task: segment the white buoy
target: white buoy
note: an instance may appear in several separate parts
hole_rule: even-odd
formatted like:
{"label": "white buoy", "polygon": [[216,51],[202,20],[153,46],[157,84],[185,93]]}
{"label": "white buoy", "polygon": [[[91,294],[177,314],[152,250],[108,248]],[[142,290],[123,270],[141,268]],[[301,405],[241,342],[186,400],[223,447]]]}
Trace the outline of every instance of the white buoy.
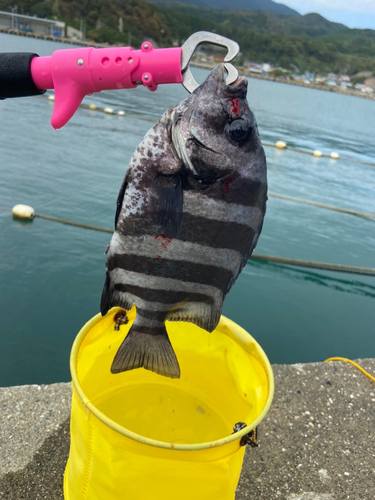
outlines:
{"label": "white buoy", "polygon": [[275,147],[279,149],[285,149],[287,146],[286,142],[280,140],[276,142]]}
{"label": "white buoy", "polygon": [[12,209],[12,212],[13,216],[18,218],[25,219],[33,219],[35,215],[35,210],[30,206],[25,205],[21,204],[17,204],[19,205],[15,205]]}
{"label": "white buoy", "polygon": [[111,108],[104,108],[104,113],[111,114],[115,113],[113,112],[115,111]]}
{"label": "white buoy", "polygon": [[97,106],[95,104],[91,104],[87,107],[91,110],[96,110],[97,108]]}
{"label": "white buoy", "polygon": [[313,156],[316,157],[320,157],[322,156],[322,152],[318,150],[316,150],[313,152]]}
{"label": "white buoy", "polygon": [[55,101],[55,95],[49,95],[48,98],[48,100],[53,101]]}
{"label": "white buoy", "polygon": [[336,152],[331,152],[330,157],[330,158],[334,159],[338,159],[339,158],[339,154]]}
{"label": "white buoy", "polygon": [[117,114],[120,116],[125,116],[126,112],[125,114],[125,111],[120,110]]}

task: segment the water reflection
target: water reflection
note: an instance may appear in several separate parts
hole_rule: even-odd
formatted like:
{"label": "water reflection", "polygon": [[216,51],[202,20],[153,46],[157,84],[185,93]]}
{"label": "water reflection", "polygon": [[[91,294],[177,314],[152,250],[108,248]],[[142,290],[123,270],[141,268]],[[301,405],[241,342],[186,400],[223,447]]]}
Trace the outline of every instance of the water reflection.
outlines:
{"label": "water reflection", "polygon": [[309,271],[279,264],[250,260],[244,269],[243,273],[250,275],[257,275],[258,277],[262,274],[268,274],[270,271],[274,275],[297,282],[303,281],[312,283],[333,290],[358,295],[375,298],[375,285],[371,285],[357,279],[338,278],[336,273],[333,277],[331,272],[321,273],[314,271]]}

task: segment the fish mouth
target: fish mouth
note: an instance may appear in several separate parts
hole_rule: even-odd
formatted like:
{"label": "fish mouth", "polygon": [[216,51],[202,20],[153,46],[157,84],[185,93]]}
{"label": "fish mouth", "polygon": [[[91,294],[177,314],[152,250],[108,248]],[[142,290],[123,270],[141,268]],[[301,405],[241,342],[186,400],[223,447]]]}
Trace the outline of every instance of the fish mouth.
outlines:
{"label": "fish mouth", "polygon": [[246,77],[242,76],[240,76],[231,84],[227,86],[232,91],[246,90],[248,85],[248,81]]}
{"label": "fish mouth", "polygon": [[235,87],[246,85],[247,87],[247,82],[248,84],[246,77],[242,76],[239,76],[233,83],[228,86],[233,87],[237,88]]}
{"label": "fish mouth", "polygon": [[242,76],[243,77],[238,77],[233,83],[229,85],[225,85],[224,89],[223,87],[223,92],[224,96],[231,98],[236,98],[245,99],[247,94],[248,81],[247,78]]}

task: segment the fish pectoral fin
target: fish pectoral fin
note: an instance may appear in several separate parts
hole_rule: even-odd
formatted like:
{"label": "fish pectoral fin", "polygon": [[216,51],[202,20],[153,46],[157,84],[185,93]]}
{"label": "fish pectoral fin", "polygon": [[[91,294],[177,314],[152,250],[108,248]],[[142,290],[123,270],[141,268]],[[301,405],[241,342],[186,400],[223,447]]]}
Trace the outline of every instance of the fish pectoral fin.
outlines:
{"label": "fish pectoral fin", "polygon": [[158,206],[155,212],[156,221],[161,227],[161,232],[172,238],[177,235],[182,220],[183,198],[182,180],[179,172],[171,175],[166,175],[158,174],[155,179],[155,185],[158,197]]}
{"label": "fish pectoral fin", "polygon": [[167,377],[174,378],[180,378],[180,368],[175,354],[170,342],[166,330],[165,334],[153,335],[136,331],[133,325],[125,339],[120,346],[113,361],[111,368],[111,372],[115,374],[143,367],[146,369]]}

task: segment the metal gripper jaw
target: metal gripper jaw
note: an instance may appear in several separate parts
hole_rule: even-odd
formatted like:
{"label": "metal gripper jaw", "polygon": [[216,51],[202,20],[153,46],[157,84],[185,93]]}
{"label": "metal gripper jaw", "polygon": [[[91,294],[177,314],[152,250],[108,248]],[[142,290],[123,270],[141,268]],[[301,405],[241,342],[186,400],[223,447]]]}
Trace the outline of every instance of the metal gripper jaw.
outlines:
{"label": "metal gripper jaw", "polygon": [[201,31],[203,32],[196,32],[188,38],[182,46],[182,53],[181,72],[183,76],[183,80],[182,85],[191,93],[200,86],[195,80],[189,67],[189,63],[197,47],[202,44],[209,44],[227,48],[228,52],[224,58],[225,68],[228,74],[225,81],[227,85],[234,83],[238,77],[238,71],[230,62],[238,55],[240,48],[237,42],[220,35],[214,33]]}

